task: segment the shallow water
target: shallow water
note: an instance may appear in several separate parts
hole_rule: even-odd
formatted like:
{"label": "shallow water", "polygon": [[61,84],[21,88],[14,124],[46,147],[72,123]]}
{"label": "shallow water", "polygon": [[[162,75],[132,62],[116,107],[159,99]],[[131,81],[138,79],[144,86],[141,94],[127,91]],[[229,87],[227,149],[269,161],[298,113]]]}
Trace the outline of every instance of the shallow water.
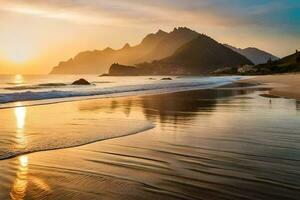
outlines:
{"label": "shallow water", "polygon": [[[67,101],[72,101],[82,99],[98,98],[122,96],[128,96],[144,94],[156,94],[208,88],[212,88],[231,83],[242,78],[238,76],[200,77],[172,77],[172,80],[160,80],[164,77],[162,76],[115,77],[101,77],[94,75],[10,75],[0,75],[0,108],[17,107],[16,102],[24,101],[22,105],[36,105]],[[72,82],[80,78],[84,78],[92,84],[82,86],[76,85],[72,85]]]}
{"label": "shallow water", "polygon": [[[27,107],[27,112],[19,116],[13,114],[17,108],[0,110],[2,121],[11,116],[11,124],[4,122],[6,130],[18,128],[18,123],[23,129],[25,134],[36,126],[46,126],[52,122],[49,133],[55,131],[54,127],[60,127],[65,132],[77,130],[78,125],[56,126],[55,123],[66,123],[70,120],[85,119],[87,124],[85,133],[89,134],[91,124],[105,124],[105,130],[115,130],[119,123],[126,122],[120,132],[127,131],[127,127],[131,127],[151,121],[155,128],[134,135],[108,140],[73,148],[34,153],[0,161],[0,199],[160,199],[299,199],[300,191],[300,103],[294,100],[282,99],[271,99],[259,96],[266,91],[227,89],[213,89],[160,95],[80,101],[41,106]],[[40,119],[36,125],[31,119],[31,115]],[[91,122],[95,117],[97,122]]]}

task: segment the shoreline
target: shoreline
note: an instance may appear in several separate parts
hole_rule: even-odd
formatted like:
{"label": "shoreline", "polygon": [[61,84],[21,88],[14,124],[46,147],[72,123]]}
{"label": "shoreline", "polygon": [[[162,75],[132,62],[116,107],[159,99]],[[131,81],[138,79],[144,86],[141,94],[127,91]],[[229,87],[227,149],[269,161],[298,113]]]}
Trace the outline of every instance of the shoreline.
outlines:
{"label": "shoreline", "polygon": [[[180,92],[197,90],[216,89],[223,86],[237,82],[239,80],[231,80],[226,83],[218,84],[220,83],[214,83],[217,85],[207,87],[206,84],[192,85],[185,85],[177,87],[171,87],[166,89],[165,87],[154,89],[149,89],[131,90],[113,93],[94,94],[88,95],[84,95],[65,97],[51,97],[44,99],[29,100],[15,101],[3,103],[0,103],[0,110],[14,108],[18,107],[22,107],[39,106],[52,104],[69,102],[80,101],[90,100],[97,99],[105,99],[125,97],[146,96],[152,95],[156,95],[174,93]],[[215,76],[210,76],[213,78]]]}
{"label": "shoreline", "polygon": [[[300,91],[297,89],[300,88],[300,74],[282,74],[280,75],[274,75],[252,76],[247,76],[247,78],[241,76],[241,79],[234,81],[231,83],[226,84],[209,88],[188,88],[185,90],[181,89],[176,91],[158,91],[160,90],[139,91],[142,93],[132,94],[132,92],[117,93],[113,95],[100,95],[82,96],[67,98],[54,98],[58,101],[51,102],[52,99],[36,100],[25,101],[15,102],[0,105],[0,110],[5,109],[9,109],[19,107],[24,107],[39,106],[70,102],[79,101],[93,100],[98,99],[105,99],[129,97],[149,96],[156,95],[165,94],[178,93],[186,91],[199,90],[209,90],[213,89],[224,90],[249,89],[267,89],[269,93],[264,96],[269,98],[280,97],[290,99],[300,100]],[[20,102],[23,104],[19,105]]]}
{"label": "shoreline", "polygon": [[244,79],[237,81],[238,83],[257,84],[262,85],[267,88],[270,88],[269,92],[270,98],[271,96],[276,97],[280,97],[290,99],[300,100],[300,89],[299,91],[300,85],[300,74],[286,74],[282,75],[268,75],[251,77],[248,79]]}
{"label": "shoreline", "polygon": [[[257,89],[257,85],[234,83],[221,88],[134,97],[98,99],[16,109],[1,110],[2,132],[2,149],[12,150],[41,148],[63,144],[71,144],[95,137],[102,137],[108,139],[76,147],[41,151],[9,159],[1,160],[0,169],[5,176],[0,177],[0,199],[9,199],[12,194],[25,196],[30,199],[65,199],[75,197],[79,199],[98,199],[102,197],[129,199],[171,199],[197,199],[202,191],[207,191],[201,195],[205,199],[240,199],[238,195],[242,193],[250,199],[264,199],[270,197],[274,199],[285,199],[296,195],[295,186],[299,182],[297,175],[289,172],[299,171],[299,167],[296,163],[299,152],[297,148],[298,131],[300,119],[295,116],[295,110],[299,109],[297,102],[281,99],[270,104],[268,99],[260,98],[261,90]],[[135,130],[141,126],[143,121],[150,121],[156,126],[151,129],[125,137],[124,131]],[[113,135],[121,136],[114,139],[106,138]],[[241,86],[250,86],[244,90],[240,90]],[[282,176],[286,177],[283,188]],[[20,190],[23,185],[27,185],[26,189]],[[153,188],[160,192],[154,193]],[[21,140],[16,140],[17,135]],[[39,187],[41,182],[44,187]]]}

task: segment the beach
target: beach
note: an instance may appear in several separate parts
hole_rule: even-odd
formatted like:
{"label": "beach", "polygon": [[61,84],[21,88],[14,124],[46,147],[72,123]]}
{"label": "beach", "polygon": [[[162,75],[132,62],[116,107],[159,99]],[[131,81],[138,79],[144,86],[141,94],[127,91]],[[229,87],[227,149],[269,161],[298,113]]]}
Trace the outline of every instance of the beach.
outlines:
{"label": "beach", "polygon": [[268,0],[261,1],[223,0],[165,0],[161,1],[115,0],[108,1],[102,0],[0,0],[0,200],[300,200],[300,22],[300,1]]}
{"label": "beach", "polygon": [[248,83],[256,83],[263,84],[271,88],[272,88],[269,92],[271,95],[300,100],[300,89],[299,91],[300,85],[300,74],[284,74],[280,75],[270,75],[251,77],[250,79],[242,80],[239,82]]}
{"label": "beach", "polygon": [[[0,161],[0,199],[149,199],[286,199],[297,200],[300,193],[300,162],[299,158],[300,152],[299,142],[300,104],[298,100],[281,98],[267,98],[260,95],[270,92],[260,87],[239,88],[225,87],[152,95],[136,95],[121,97],[75,101],[24,107],[0,109],[1,127],[1,151],[6,157]],[[273,78],[267,77],[263,80],[258,78],[246,80],[271,84]]]}

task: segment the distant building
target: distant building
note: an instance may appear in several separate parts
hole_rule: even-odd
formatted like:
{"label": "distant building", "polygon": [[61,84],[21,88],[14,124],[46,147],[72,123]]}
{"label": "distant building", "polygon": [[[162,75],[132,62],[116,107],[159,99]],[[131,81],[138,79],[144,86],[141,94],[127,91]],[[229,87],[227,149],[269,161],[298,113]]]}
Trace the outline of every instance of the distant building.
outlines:
{"label": "distant building", "polygon": [[250,65],[244,65],[241,67],[239,67],[237,71],[239,72],[237,73],[242,73],[240,74],[247,73],[256,72],[257,71],[255,67],[254,69],[254,66]]}

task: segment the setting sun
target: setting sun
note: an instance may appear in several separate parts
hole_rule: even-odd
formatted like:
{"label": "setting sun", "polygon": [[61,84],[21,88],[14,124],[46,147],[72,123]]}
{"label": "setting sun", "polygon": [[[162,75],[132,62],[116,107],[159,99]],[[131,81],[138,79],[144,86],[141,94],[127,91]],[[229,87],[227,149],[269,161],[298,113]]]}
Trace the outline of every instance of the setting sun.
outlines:
{"label": "setting sun", "polygon": [[31,60],[32,58],[32,51],[33,51],[30,47],[22,46],[22,44],[18,45],[14,45],[10,47],[5,50],[5,56],[8,61],[17,64],[23,64]]}
{"label": "setting sun", "polygon": [[28,61],[28,57],[27,55],[22,53],[23,52],[17,52],[13,53],[9,55],[8,54],[8,58],[13,62],[18,63],[23,63],[27,61]]}

